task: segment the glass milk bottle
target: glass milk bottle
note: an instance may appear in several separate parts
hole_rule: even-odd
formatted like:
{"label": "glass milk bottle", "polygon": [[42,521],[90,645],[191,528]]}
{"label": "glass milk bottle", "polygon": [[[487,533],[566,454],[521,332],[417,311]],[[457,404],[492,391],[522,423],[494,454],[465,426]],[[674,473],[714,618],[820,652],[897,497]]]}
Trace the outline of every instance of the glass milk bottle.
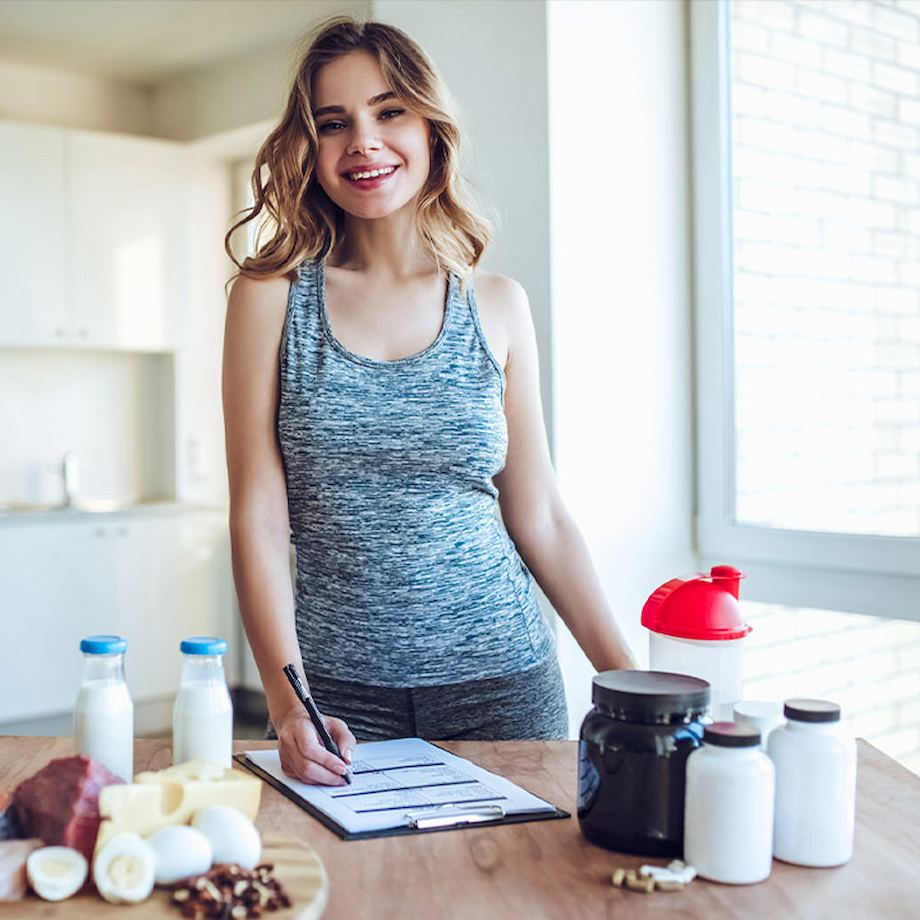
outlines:
{"label": "glass milk bottle", "polygon": [[194,759],[201,759],[226,768],[231,767],[232,741],[232,705],[224,674],[223,657],[227,650],[227,641],[214,637],[193,637],[181,641],[182,664],[181,681],[173,712],[173,763],[177,764]]}
{"label": "glass milk bottle", "polygon": [[76,751],[102,764],[129,784],[133,777],[133,705],[125,680],[124,659],[127,643],[123,637],[112,635],[94,635],[83,639],[79,645],[84,657],[82,678],[74,710],[74,740]]}

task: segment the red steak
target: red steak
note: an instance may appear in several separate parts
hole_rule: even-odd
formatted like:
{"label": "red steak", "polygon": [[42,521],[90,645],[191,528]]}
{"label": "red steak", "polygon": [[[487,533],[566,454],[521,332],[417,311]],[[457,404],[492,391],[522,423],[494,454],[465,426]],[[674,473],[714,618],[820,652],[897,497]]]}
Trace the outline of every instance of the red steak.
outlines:
{"label": "red steak", "polygon": [[101,764],[82,755],[51,760],[43,769],[17,786],[13,793],[14,806],[19,823],[27,836],[42,838],[46,845],[61,845],[73,847],[91,861],[100,820],[98,805],[99,790],[108,785],[124,783],[122,779],[112,773]]}

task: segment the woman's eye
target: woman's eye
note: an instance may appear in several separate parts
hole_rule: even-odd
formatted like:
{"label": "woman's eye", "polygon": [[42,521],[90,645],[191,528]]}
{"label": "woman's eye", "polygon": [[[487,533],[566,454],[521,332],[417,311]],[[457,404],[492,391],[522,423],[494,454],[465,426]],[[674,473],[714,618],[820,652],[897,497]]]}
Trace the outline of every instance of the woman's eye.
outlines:
{"label": "woman's eye", "polygon": [[[344,124],[339,121],[329,121],[318,127],[318,133],[328,133],[332,130],[335,130]],[[388,109],[381,113],[381,118],[388,120],[404,113],[404,109],[395,108],[397,109]]]}

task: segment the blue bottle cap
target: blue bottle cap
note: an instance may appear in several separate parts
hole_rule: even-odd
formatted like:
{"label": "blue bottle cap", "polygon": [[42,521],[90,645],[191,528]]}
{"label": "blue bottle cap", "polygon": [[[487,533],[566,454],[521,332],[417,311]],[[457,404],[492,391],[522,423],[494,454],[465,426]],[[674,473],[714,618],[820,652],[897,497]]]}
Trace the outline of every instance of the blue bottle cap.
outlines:
{"label": "blue bottle cap", "polygon": [[191,637],[183,640],[180,644],[180,650],[183,654],[212,656],[210,655],[222,655],[226,653],[227,649],[227,641],[216,637],[202,636],[200,637]]}
{"label": "blue bottle cap", "polygon": [[126,651],[127,645],[127,641],[122,637],[115,635],[93,635],[85,638],[81,640],[80,647],[81,652],[89,654],[107,655],[116,654],[122,654]]}

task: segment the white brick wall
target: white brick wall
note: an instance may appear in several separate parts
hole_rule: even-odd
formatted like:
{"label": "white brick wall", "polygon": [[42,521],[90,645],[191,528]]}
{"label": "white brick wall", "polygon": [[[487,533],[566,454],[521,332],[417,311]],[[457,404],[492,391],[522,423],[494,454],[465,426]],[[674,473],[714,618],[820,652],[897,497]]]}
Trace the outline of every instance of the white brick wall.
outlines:
{"label": "white brick wall", "polygon": [[[732,7],[732,155],[738,512],[742,521],[780,527],[920,536],[920,0],[734,0]],[[854,730],[920,773],[920,623],[748,604],[753,632],[746,661],[746,697],[827,696],[844,704]]]}

